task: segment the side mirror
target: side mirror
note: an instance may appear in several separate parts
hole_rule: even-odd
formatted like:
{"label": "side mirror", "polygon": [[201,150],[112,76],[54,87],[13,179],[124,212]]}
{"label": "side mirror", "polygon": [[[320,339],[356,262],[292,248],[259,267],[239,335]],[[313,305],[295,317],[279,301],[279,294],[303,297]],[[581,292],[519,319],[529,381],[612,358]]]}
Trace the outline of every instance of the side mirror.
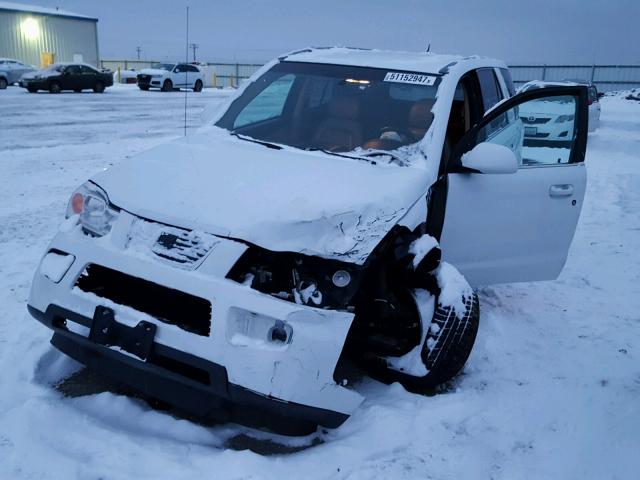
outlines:
{"label": "side mirror", "polygon": [[500,174],[515,173],[518,168],[518,160],[514,152],[506,146],[485,142],[477,144],[471,151],[464,154],[461,159],[462,166],[480,173],[491,174]]}
{"label": "side mirror", "polygon": [[605,96],[604,92],[598,92],[597,94],[597,98],[599,99],[604,97]]}

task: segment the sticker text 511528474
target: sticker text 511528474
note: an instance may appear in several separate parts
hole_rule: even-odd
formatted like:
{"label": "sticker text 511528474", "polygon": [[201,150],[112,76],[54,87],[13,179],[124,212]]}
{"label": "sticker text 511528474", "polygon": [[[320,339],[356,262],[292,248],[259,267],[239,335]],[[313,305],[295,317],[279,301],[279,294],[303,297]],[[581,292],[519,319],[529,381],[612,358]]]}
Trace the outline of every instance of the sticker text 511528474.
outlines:
{"label": "sticker text 511528474", "polygon": [[412,84],[430,86],[434,85],[436,78],[435,76],[429,75],[411,73],[395,72],[389,72],[385,75],[384,80],[386,82],[392,82]]}

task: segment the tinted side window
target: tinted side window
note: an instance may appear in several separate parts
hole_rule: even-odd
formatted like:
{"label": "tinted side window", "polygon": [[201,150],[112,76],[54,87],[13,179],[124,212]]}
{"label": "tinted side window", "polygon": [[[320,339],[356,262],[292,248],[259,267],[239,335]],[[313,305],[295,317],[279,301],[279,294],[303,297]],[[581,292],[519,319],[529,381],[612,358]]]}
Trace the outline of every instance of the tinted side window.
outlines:
{"label": "tinted side window", "polygon": [[507,87],[510,96],[516,95],[515,94],[515,88],[510,71],[507,69],[500,69],[503,79]]}
{"label": "tinted side window", "polygon": [[492,107],[502,99],[502,95],[493,69],[487,68],[485,69],[479,69],[477,72],[481,90],[485,112]]}
{"label": "tinted side window", "polygon": [[97,72],[89,67],[82,65],[80,67],[82,74],[94,74]]}
{"label": "tinted side window", "polygon": [[190,65],[188,67],[187,65],[188,71],[192,72],[199,73],[199,71],[197,67]]}
{"label": "tinted side window", "polygon": [[65,73],[68,74],[73,74],[73,75],[81,73],[80,72],[80,67],[76,65],[71,65],[67,67],[66,66]]}

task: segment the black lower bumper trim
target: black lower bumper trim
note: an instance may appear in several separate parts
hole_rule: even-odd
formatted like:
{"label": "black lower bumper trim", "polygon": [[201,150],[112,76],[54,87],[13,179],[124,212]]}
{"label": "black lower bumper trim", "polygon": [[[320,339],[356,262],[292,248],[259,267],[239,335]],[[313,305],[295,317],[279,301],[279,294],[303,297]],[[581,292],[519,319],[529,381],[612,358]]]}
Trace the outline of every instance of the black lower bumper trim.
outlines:
{"label": "black lower bumper trim", "polygon": [[228,382],[226,370],[223,366],[158,343],[154,342],[146,363],[90,340],[67,329],[65,321],[69,320],[91,328],[93,319],[51,304],[44,313],[28,305],[30,314],[55,332],[51,340],[52,345],[75,360],[100,373],[130,386],[146,395],[166,402],[187,413],[201,417],[233,422],[256,428],[264,428],[286,435],[303,435],[313,432],[319,424],[331,428],[339,427],[349,416],[345,414],[268,397]]}

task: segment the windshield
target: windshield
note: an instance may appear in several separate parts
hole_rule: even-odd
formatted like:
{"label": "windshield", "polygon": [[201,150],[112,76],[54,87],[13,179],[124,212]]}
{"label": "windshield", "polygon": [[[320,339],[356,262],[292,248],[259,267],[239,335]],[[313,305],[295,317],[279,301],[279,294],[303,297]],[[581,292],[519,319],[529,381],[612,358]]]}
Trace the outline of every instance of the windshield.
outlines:
{"label": "windshield", "polygon": [[440,77],[432,75],[372,68],[290,62],[281,62],[248,86],[241,96],[232,103],[216,126],[259,140],[307,149],[320,149],[335,152],[347,152],[357,149],[392,150],[418,141],[424,136],[433,119],[432,110]]}
{"label": "windshield", "polygon": [[158,64],[153,64],[151,68],[154,69],[170,71],[173,69],[175,65],[174,64],[160,63],[156,63]]}

